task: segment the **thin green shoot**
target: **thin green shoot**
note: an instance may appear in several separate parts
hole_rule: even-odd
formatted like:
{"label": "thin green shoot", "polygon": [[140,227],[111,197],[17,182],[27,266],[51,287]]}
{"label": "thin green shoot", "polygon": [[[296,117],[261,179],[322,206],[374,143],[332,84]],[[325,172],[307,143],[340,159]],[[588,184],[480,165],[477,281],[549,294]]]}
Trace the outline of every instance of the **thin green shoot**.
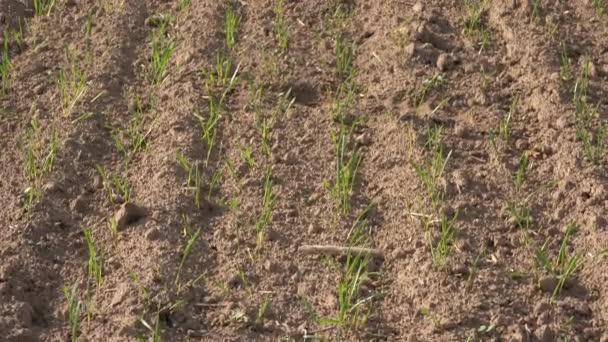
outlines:
{"label": "thin green shoot", "polygon": [[168,37],[166,30],[167,30],[168,20],[164,20],[152,39],[151,72],[151,83],[154,85],[161,85],[166,78],[166,70],[172,54],[175,48],[175,42],[172,38]]}
{"label": "thin green shoot", "polygon": [[350,203],[357,174],[362,158],[361,153],[356,145],[352,141],[352,136],[358,122],[354,122],[349,128],[343,121],[339,127],[331,131],[331,136],[334,147],[336,170],[335,178],[333,187],[331,191],[333,196],[336,200],[342,214],[348,214],[350,211]]}
{"label": "thin green shoot", "polygon": [[289,44],[289,36],[287,24],[285,22],[284,9],[283,4],[283,0],[276,0],[273,9],[275,16],[275,31],[278,45],[282,51],[287,51]]}
{"label": "thin green shoot", "polygon": [[339,76],[343,78],[350,78],[354,70],[353,64],[354,60],[354,51],[353,44],[349,42],[340,35],[338,35],[336,39],[336,46],[335,50],[336,56],[336,65]]}
{"label": "thin green shoot", "polygon": [[256,219],[255,222],[256,244],[258,249],[262,247],[265,237],[266,228],[270,222],[275,203],[275,196],[273,188],[272,172],[270,168],[266,172],[264,186],[264,190],[262,200],[262,210]]}
{"label": "thin green shoot", "polygon": [[240,20],[240,16],[237,15],[231,4],[227,1],[226,5],[224,21],[224,30],[225,34],[226,46],[228,50],[232,50],[236,43],[236,34]]}
{"label": "thin green shoot", "polygon": [[538,20],[540,19],[542,7],[541,6],[541,0],[530,0],[531,2],[531,12],[532,20]]}
{"label": "thin green shoot", "polygon": [[10,70],[12,69],[12,65],[10,61],[9,52],[9,42],[8,33],[6,30],[4,33],[4,41],[3,45],[2,58],[0,61],[0,73],[1,81],[0,79],[2,94],[6,95],[10,88]]}
{"label": "thin green shoot", "polygon": [[146,321],[142,318],[140,318],[140,322],[152,333],[152,337],[149,341],[156,342],[161,342],[160,321],[160,315],[161,314],[157,313],[155,322],[154,327],[153,327]]}
{"label": "thin green shoot", "polygon": [[211,201],[211,197],[215,190],[219,187],[221,179],[224,173],[224,169],[222,168],[213,173],[209,183],[209,187],[207,195],[207,201]]}
{"label": "thin green shoot", "polygon": [[41,196],[41,188],[43,179],[53,168],[59,148],[59,138],[58,133],[54,126],[51,125],[48,140],[44,140],[43,133],[37,120],[33,118],[30,123],[30,127],[25,134],[24,149],[24,173],[29,185],[24,205],[27,208],[31,207]]}
{"label": "thin green shoot", "polygon": [[68,65],[60,70],[57,79],[57,85],[61,99],[61,105],[64,117],[70,116],[78,103],[82,101],[89,89],[88,82],[88,76],[84,67],[77,57],[68,49],[66,49],[66,60]]}
{"label": "thin green shoot", "polygon": [[439,74],[435,74],[434,76],[429,79],[424,80],[421,85],[416,87],[410,97],[409,101],[412,106],[417,109],[423,104],[424,104],[427,98],[431,91],[443,83],[444,81],[443,77]]}
{"label": "thin green shoot", "polygon": [[77,286],[75,285],[70,289],[64,286],[63,292],[65,298],[67,302],[67,310],[66,315],[68,320],[70,341],[75,342],[79,341],[82,311],[82,304],[77,295]]}
{"label": "thin green shoot", "polygon": [[604,124],[596,130],[595,134],[590,133],[588,130],[583,127],[579,128],[577,134],[578,138],[582,141],[583,145],[583,150],[586,158],[593,163],[599,165],[605,157],[608,146],[607,139],[608,141],[608,124]]}
{"label": "thin green shoot", "polygon": [[189,6],[191,4],[191,0],[178,0],[178,12],[181,13],[185,12],[185,11]]}
{"label": "thin green shoot", "polygon": [[258,309],[255,322],[258,326],[259,325],[263,324],[265,315],[269,304],[270,304],[270,299],[269,295],[265,295],[263,300]]}
{"label": "thin green shoot", "polygon": [[521,154],[518,168],[516,173],[515,180],[515,186],[516,192],[520,192],[524,183],[526,179],[526,175],[529,162],[529,154],[527,151]]}
{"label": "thin green shoot", "polygon": [[500,123],[499,132],[500,136],[503,141],[508,142],[510,135],[510,123],[512,119],[516,112],[519,99],[519,95],[516,95],[513,100],[510,107],[509,112],[502,119]]}
{"label": "thin green shoot", "polygon": [[450,255],[453,249],[454,241],[456,237],[456,229],[454,224],[458,215],[457,211],[454,216],[450,221],[445,214],[446,213],[442,213],[440,219],[440,225],[441,229],[440,236],[439,240],[433,245],[431,240],[431,254],[433,261],[437,267],[441,268],[445,266]]}
{"label": "thin green shoot", "polygon": [[241,157],[246,164],[250,170],[257,168],[257,163],[254,158],[253,155],[251,148],[248,144],[244,149],[241,149],[240,153]]}
{"label": "thin green shoot", "polygon": [[108,218],[107,225],[112,237],[116,237],[117,236],[118,228],[117,220],[112,216]]}
{"label": "thin green shoot", "polygon": [[44,16],[42,15],[50,16],[51,13],[55,6],[56,0],[33,0],[34,14],[36,16]]}
{"label": "thin green shoot", "polygon": [[83,227],[83,231],[85,238],[89,255],[88,264],[88,270],[89,278],[94,280],[98,288],[102,285],[103,279],[103,262],[101,258],[97,253],[93,239],[90,229]]}
{"label": "thin green shoot", "polygon": [[562,47],[561,51],[560,60],[561,64],[560,65],[560,72],[562,80],[566,81],[570,79],[572,77],[570,60],[568,51],[566,46],[565,43],[562,43]]}
{"label": "thin green shoot", "polygon": [[412,161],[411,164],[425,187],[431,203],[434,209],[438,209],[444,197],[444,192],[441,188],[441,179],[446,166],[452,152],[450,151],[447,156],[445,156],[442,139],[442,126],[435,126],[428,128],[426,147],[432,155],[424,163],[420,164]]}
{"label": "thin green shoot", "polygon": [[176,276],[175,280],[175,284],[178,285],[181,272],[185,262],[190,255],[194,246],[195,243],[200,234],[201,228],[200,228],[191,236],[190,236],[184,249],[182,253],[181,261],[180,262]]}

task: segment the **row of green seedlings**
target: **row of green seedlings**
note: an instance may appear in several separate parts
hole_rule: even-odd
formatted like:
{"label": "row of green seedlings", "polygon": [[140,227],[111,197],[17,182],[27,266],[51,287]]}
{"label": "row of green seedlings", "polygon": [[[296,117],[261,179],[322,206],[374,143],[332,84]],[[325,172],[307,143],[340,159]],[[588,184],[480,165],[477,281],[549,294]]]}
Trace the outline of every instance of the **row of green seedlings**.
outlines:
{"label": "row of green seedlings", "polygon": [[[109,173],[99,163],[94,166],[101,179],[107,203],[111,205],[130,201],[132,189],[128,177],[128,172],[131,162],[138,153],[144,151],[147,137],[154,125],[155,119],[150,123],[146,122],[147,112],[154,109],[154,97],[151,92],[145,103],[140,98],[135,96],[129,110],[131,117],[127,129],[111,127],[111,134],[114,144],[122,159],[120,170],[114,174]],[[57,82],[61,97],[64,117],[69,117],[87,92],[88,86],[86,67],[92,65],[90,60],[92,18],[90,15],[85,24],[85,40],[87,44],[87,58],[82,59],[70,50],[65,50],[69,67],[61,70]],[[152,42],[152,53],[150,63],[150,82],[152,86],[159,86],[165,78],[167,65],[174,48],[173,40],[168,37],[167,30],[171,18],[163,18],[158,29],[153,35]],[[67,314],[71,340],[79,341],[82,310],[83,304],[78,298],[76,286],[71,289],[65,289],[68,310]],[[103,260],[95,246],[91,230],[84,227],[85,238],[89,255],[88,268],[89,278],[93,279],[97,288],[103,284]],[[116,237],[118,228],[115,218],[111,215],[106,222],[111,236]],[[91,292],[88,283],[86,295],[90,308]],[[88,309],[86,317],[90,320],[91,313]],[[76,123],[84,118],[80,117],[71,122]],[[146,132],[145,126],[150,126]],[[131,98],[127,92],[126,97]]]}
{"label": "row of green seedlings", "polygon": [[[538,282],[540,282],[544,271],[551,275],[556,277],[557,281],[552,296],[553,299],[560,294],[565,284],[579,269],[582,264],[583,260],[578,254],[569,255],[568,250],[568,240],[575,231],[576,227],[575,223],[570,223],[563,237],[557,257],[553,261],[547,249],[550,239],[547,239],[543,245],[539,247],[530,237],[533,221],[531,211],[529,205],[531,199],[541,191],[552,188],[554,184],[550,183],[530,193],[526,193],[525,186],[530,160],[530,155],[529,151],[524,151],[521,155],[514,177],[514,192],[509,201],[508,206],[511,219],[522,233],[524,243],[532,250],[536,264],[535,275]],[[520,277],[525,274],[520,273],[513,274],[514,277]]]}
{"label": "row of green seedlings", "polygon": [[[442,209],[444,202],[445,191],[442,181],[446,167],[451,155],[451,151],[445,154],[441,126],[437,125],[427,127],[427,140],[424,146],[427,157],[420,163],[411,160],[411,164],[426,190],[428,201],[431,204],[429,212],[416,215],[421,218],[423,228],[427,239],[432,259],[436,267],[441,268],[445,267],[452,252],[457,234],[455,223],[459,213],[456,211],[451,219]],[[437,232],[432,229],[439,223],[439,231]]]}
{"label": "row of green seedlings", "polygon": [[599,118],[598,110],[599,108],[599,103],[595,106],[589,102],[589,89],[590,81],[591,63],[589,55],[585,54],[582,67],[581,72],[575,83],[573,100],[575,108],[577,137],[582,143],[585,158],[595,164],[600,164],[605,160],[608,143],[608,124],[600,122],[599,126],[594,126],[597,122]]}
{"label": "row of green seedlings", "polygon": [[[52,169],[60,144],[60,137],[56,128],[56,122],[62,119],[55,115],[46,129],[46,134],[43,133],[43,129],[37,119],[32,119],[24,140],[24,151],[25,175],[29,185],[24,204],[25,209],[30,207],[41,198],[41,182],[45,175]],[[91,65],[91,51],[87,50],[84,57],[78,56],[69,46],[65,51],[65,64],[60,69],[56,79],[56,84],[61,103],[60,108],[64,118],[68,118],[87,93],[88,85],[86,68]],[[10,33],[6,30],[4,36],[4,44],[0,66],[2,89],[5,94],[10,90],[10,84],[9,71],[12,67],[9,57],[8,44],[9,40],[21,46],[23,35],[23,29],[19,20],[19,29]],[[71,122],[76,124],[88,114],[81,116]],[[90,24],[89,29],[84,31],[86,36],[90,35]]]}

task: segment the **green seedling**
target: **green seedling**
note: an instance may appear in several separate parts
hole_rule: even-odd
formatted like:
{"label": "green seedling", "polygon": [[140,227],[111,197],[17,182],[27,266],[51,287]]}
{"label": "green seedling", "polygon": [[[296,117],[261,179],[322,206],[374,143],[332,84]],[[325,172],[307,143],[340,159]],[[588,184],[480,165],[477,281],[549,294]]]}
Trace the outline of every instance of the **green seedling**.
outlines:
{"label": "green seedling", "polygon": [[[140,317],[140,321],[144,327],[149,330],[152,335],[150,339],[146,340],[148,341],[157,342],[161,342],[160,321],[160,313],[156,313],[156,319],[153,328],[147,321]],[[141,337],[141,342],[147,341],[142,338]]]}
{"label": "green seedling", "polygon": [[588,93],[590,73],[590,58],[587,53],[584,57],[583,67],[580,75],[577,80],[574,89],[574,100],[576,112],[577,124],[580,126],[587,126],[593,117],[594,112],[592,108],[588,103]]}
{"label": "green seedling", "polygon": [[241,157],[246,164],[250,170],[257,168],[257,164],[253,156],[253,154],[250,146],[248,145],[243,149],[241,149],[240,153]]}
{"label": "green seedling", "polygon": [[175,284],[178,285],[181,272],[182,269],[185,262],[191,253],[195,243],[200,234],[201,228],[200,228],[191,236],[190,236],[184,249],[182,253],[181,261],[180,262],[176,276],[175,280]]}
{"label": "green seedling", "polygon": [[335,50],[336,56],[336,66],[339,76],[343,78],[350,78],[354,70],[353,61],[354,63],[354,51],[353,44],[349,42],[339,34],[336,39],[336,46]]}
{"label": "green seedling", "polygon": [[466,14],[464,26],[464,31],[469,37],[475,32],[483,28],[482,17],[484,6],[485,1],[481,0],[465,0],[464,3]]}
{"label": "green seedling", "polygon": [[21,49],[23,48],[24,34],[24,29],[25,19],[21,17],[17,17],[17,28],[15,29],[10,29],[9,27],[11,41],[17,44],[17,46]]}
{"label": "green seedling", "polygon": [[9,54],[9,42],[8,33],[6,30],[4,33],[4,41],[3,45],[2,58],[0,61],[0,75],[1,79],[0,80],[1,84],[2,94],[7,94],[10,88],[10,79],[9,75],[12,68],[12,65],[10,61]]}
{"label": "green seedling", "polygon": [[516,112],[519,98],[519,95],[516,95],[513,100],[511,104],[509,112],[502,118],[500,123],[499,132],[501,139],[505,142],[509,142],[510,132],[510,123]]}
{"label": "green seedling", "polygon": [[194,198],[195,206],[200,209],[201,201],[201,176],[199,170],[199,162],[190,163],[181,152],[178,152],[177,157],[178,162],[182,167],[186,173],[186,179],[185,188],[193,192]]}
{"label": "green seedling", "polygon": [[357,174],[362,159],[362,155],[357,146],[351,141],[353,133],[357,125],[357,121],[348,127],[343,121],[339,126],[331,131],[331,136],[334,148],[336,168],[336,172],[334,184],[331,190],[333,196],[336,200],[342,214],[348,214],[350,211],[350,203]]}
{"label": "green seedling", "polygon": [[236,85],[238,80],[232,70],[232,59],[229,54],[219,53],[216,57],[216,62],[213,71],[204,71],[202,72],[205,77],[205,88],[208,93],[217,95],[218,91],[226,93],[230,92]]}
{"label": "green seedling", "polygon": [[215,190],[219,187],[221,179],[224,173],[224,168],[222,168],[213,173],[213,174],[209,183],[209,187],[207,197],[207,201],[210,201],[212,195]]}
{"label": "green seedling", "polygon": [[442,212],[440,220],[441,232],[440,237],[437,243],[433,245],[431,240],[431,255],[434,262],[436,266],[441,268],[445,266],[450,255],[451,254],[456,236],[456,229],[454,225],[456,219],[457,219],[458,214],[457,212],[451,220],[448,220],[447,216]]}
{"label": "green seedling", "polygon": [[602,18],[604,14],[605,9],[607,5],[607,4],[606,0],[593,0],[593,6],[595,10],[597,18]]}
{"label": "green seedling", "polygon": [[266,172],[263,195],[262,200],[262,210],[256,219],[255,222],[256,244],[258,249],[261,248],[264,241],[266,228],[270,222],[275,203],[275,196],[273,188],[272,172],[269,168]]}
{"label": "green seedling", "polygon": [[516,224],[519,228],[526,231],[530,228],[530,224],[532,223],[532,219],[530,211],[528,207],[522,204],[516,204],[509,205],[509,210],[512,217],[513,217]]}
{"label": "green seedling", "polygon": [[33,0],[34,14],[36,16],[44,16],[42,15],[50,16],[51,13],[55,6],[56,0]]}
{"label": "green seedling", "polygon": [[82,304],[77,295],[77,286],[75,285],[70,289],[64,286],[63,293],[64,291],[64,296],[67,302],[67,311],[66,315],[68,320],[70,341],[75,342],[79,342],[82,311]]}
{"label": "green seedling", "polygon": [[531,14],[532,20],[534,20],[535,21],[540,19],[542,7],[541,6],[541,0],[530,0],[531,2]]}
{"label": "green seedling", "polygon": [[442,139],[442,130],[441,126],[436,126],[428,129],[427,141],[425,146],[431,154],[430,158],[426,160],[423,164],[418,164],[413,161],[411,163],[417,175],[418,175],[426,189],[431,203],[435,209],[438,209],[443,200],[444,192],[441,188],[441,179],[449,158],[451,155],[451,150],[445,157]]}
{"label": "green seedling", "polygon": [[588,130],[583,127],[579,128],[577,134],[578,138],[582,141],[583,145],[583,150],[586,158],[590,161],[594,163],[599,165],[604,158],[606,154],[608,135],[608,125],[603,125],[596,130],[595,134],[590,133]]}
{"label": "green seedling", "polygon": [[268,306],[270,303],[270,296],[266,295],[263,300],[258,309],[255,322],[258,326],[264,323],[264,319]]}
{"label": "green seedling", "polygon": [[152,38],[151,73],[151,83],[154,85],[160,85],[166,78],[166,70],[170,59],[175,47],[175,41],[171,38],[167,36],[167,27],[169,24],[170,18],[162,20],[160,27]]}
{"label": "green seedling", "polygon": [[29,184],[24,203],[25,208],[30,208],[41,196],[41,188],[43,179],[53,168],[59,148],[59,138],[58,133],[55,128],[51,126],[48,140],[44,140],[40,125],[35,118],[30,121],[30,127],[25,134],[24,149],[24,167],[25,177]]}
{"label": "green seedling", "polygon": [[149,298],[150,298],[148,289],[144,286],[143,285],[137,273],[130,271],[129,273],[129,277],[131,280],[135,285],[141,297],[143,298],[144,302],[148,302]]}
{"label": "green seedling", "polygon": [[409,102],[411,106],[417,109],[423,104],[425,103],[430,92],[444,82],[443,78],[440,74],[436,74],[431,78],[423,81],[421,85],[416,87],[410,96]]}
{"label": "green seedling", "polygon": [[284,10],[283,5],[283,0],[276,0],[273,9],[275,16],[275,30],[278,46],[282,49],[280,50],[286,51],[288,47],[289,41],[289,36],[287,24],[285,22]]}
{"label": "green seedling", "polygon": [[213,96],[209,98],[209,115],[207,119],[206,119],[195,113],[194,115],[198,118],[201,128],[201,136],[207,147],[207,155],[205,164],[207,165],[210,158],[211,153],[215,145],[218,127],[217,127],[220,120],[223,109],[223,103],[219,100]]}
{"label": "green seedling", "polygon": [[566,45],[562,43],[562,46],[560,58],[561,63],[560,66],[560,72],[562,80],[566,81],[570,79],[572,77],[571,72],[571,67],[570,60],[568,52]]}
{"label": "green seedling", "polygon": [[529,154],[528,152],[524,152],[521,156],[515,178],[515,188],[518,193],[520,192],[524,183],[526,179],[526,175],[529,161]]}
{"label": "green seedling", "polygon": [[85,236],[85,240],[87,245],[87,249],[89,254],[88,265],[88,269],[89,279],[93,279],[98,287],[102,286],[103,278],[103,262],[101,258],[96,251],[95,246],[92,235],[90,229],[83,227],[83,232]]}
{"label": "green seedling", "polygon": [[[358,300],[360,288],[363,279],[367,278],[367,267],[369,260],[369,256],[363,256],[358,254],[348,253],[345,268],[345,272],[337,284],[338,302],[338,315],[336,319],[338,325],[342,326],[348,323],[353,326],[359,325],[360,311],[362,305],[367,299]],[[352,317],[349,322],[348,317],[352,313]]]}
{"label": "green seedling", "polygon": [[112,216],[108,218],[107,225],[110,232],[113,237],[115,237],[117,236],[118,228],[117,220]]}
{"label": "green seedling", "polygon": [[583,263],[582,257],[578,255],[569,255],[567,248],[568,248],[568,239],[576,230],[576,223],[570,223],[567,228],[561,243],[557,258],[552,263],[552,261],[546,250],[549,240],[546,241],[541,248],[536,248],[536,259],[537,265],[543,268],[548,272],[557,276],[558,282],[552,294],[552,299],[555,299],[561,292],[566,282],[576,273]]}
{"label": "green seedling", "polygon": [[240,20],[240,16],[237,15],[231,4],[227,1],[226,5],[224,21],[224,29],[227,49],[230,50],[233,48],[236,42],[236,34]]}
{"label": "green seedling", "polygon": [[337,94],[332,101],[330,109],[330,116],[332,121],[338,123],[347,122],[349,112],[352,107],[355,100],[356,93],[354,87],[346,82],[340,85],[338,89]]}
{"label": "green seedling", "polygon": [[185,12],[188,7],[190,6],[191,2],[191,0],[178,0],[178,12],[181,13]]}
{"label": "green seedling", "polygon": [[61,99],[61,106],[63,111],[63,115],[67,117],[71,115],[76,105],[82,101],[88,90],[88,76],[83,63],[79,61],[78,57],[73,54],[69,49],[66,49],[66,58],[68,65],[60,70],[57,79],[57,85]]}
{"label": "green seedling", "polygon": [[102,179],[102,182],[104,190],[105,190],[108,203],[113,204],[113,200],[111,184],[109,180],[109,178],[107,174],[103,168],[100,164],[96,163],[95,168],[97,172]]}
{"label": "green seedling", "polygon": [[128,202],[130,200],[131,190],[131,186],[130,186],[128,178],[125,176],[113,175],[111,179],[114,186],[114,189],[116,189],[123,200],[124,202]]}
{"label": "green seedling", "polygon": [[442,326],[442,324],[440,318],[436,315],[431,312],[428,308],[424,307],[420,307],[419,309],[418,307],[418,313],[423,317],[426,319],[430,320],[434,327],[438,329]]}

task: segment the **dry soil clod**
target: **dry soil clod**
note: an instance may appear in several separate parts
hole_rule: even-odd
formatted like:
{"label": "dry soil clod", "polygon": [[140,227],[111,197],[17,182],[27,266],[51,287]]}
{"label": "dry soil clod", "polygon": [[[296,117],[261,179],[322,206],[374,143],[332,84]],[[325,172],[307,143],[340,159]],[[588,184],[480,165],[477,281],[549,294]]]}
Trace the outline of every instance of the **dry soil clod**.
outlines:
{"label": "dry soil clod", "polygon": [[125,202],[115,214],[115,219],[117,223],[117,228],[123,228],[130,224],[134,223],[142,218],[146,215],[145,209],[134,204],[130,202]]}

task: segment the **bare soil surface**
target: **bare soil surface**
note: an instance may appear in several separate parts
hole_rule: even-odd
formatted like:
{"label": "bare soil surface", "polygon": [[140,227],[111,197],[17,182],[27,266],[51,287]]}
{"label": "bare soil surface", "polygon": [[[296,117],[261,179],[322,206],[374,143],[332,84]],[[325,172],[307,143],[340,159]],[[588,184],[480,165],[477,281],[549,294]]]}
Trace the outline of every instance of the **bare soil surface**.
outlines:
{"label": "bare soil surface", "polygon": [[[283,1],[282,11],[277,0],[218,1],[60,0],[36,13],[32,1],[0,0],[0,21],[6,31],[2,107],[0,114],[0,341],[272,341],[277,340],[380,341],[608,341],[608,163],[608,1],[489,0],[485,1],[331,0]],[[159,46],[169,47],[167,66],[155,80],[152,62]],[[342,255],[304,252],[307,245],[346,247]],[[233,10],[237,18],[234,45],[226,35],[226,13]],[[373,256],[354,253],[354,245],[379,252]],[[217,80],[217,56],[223,56],[225,70]],[[220,101],[223,108],[214,113],[212,102]]]}

